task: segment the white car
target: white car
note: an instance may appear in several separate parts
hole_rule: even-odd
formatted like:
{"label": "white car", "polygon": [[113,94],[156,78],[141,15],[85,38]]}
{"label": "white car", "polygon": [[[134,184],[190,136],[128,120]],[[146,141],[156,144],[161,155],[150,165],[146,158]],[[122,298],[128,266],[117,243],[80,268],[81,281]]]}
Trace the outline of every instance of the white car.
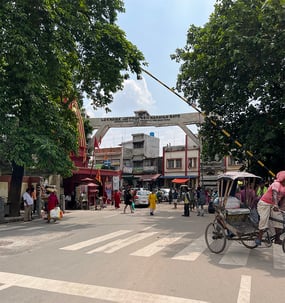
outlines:
{"label": "white car", "polygon": [[148,206],[148,197],[151,192],[148,190],[137,190],[136,194],[134,198],[134,202],[136,206]]}
{"label": "white car", "polygon": [[169,196],[170,188],[161,188],[160,191],[162,194],[162,201],[164,201],[168,202],[169,200]]}

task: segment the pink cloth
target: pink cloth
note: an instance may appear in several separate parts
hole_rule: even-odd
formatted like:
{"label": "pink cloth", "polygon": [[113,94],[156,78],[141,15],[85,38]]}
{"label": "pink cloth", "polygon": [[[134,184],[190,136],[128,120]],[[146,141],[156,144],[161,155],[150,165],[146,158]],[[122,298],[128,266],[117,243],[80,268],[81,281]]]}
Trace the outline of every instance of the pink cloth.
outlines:
{"label": "pink cloth", "polygon": [[275,204],[273,200],[273,196],[272,192],[274,189],[277,193],[277,197],[278,201],[285,197],[285,186],[283,186],[280,182],[280,181],[275,180],[270,186],[267,191],[261,198],[262,201],[266,203],[274,205]]}
{"label": "pink cloth", "polygon": [[277,172],[276,181],[281,182],[283,182],[285,179],[285,171],[280,171],[278,174]]}

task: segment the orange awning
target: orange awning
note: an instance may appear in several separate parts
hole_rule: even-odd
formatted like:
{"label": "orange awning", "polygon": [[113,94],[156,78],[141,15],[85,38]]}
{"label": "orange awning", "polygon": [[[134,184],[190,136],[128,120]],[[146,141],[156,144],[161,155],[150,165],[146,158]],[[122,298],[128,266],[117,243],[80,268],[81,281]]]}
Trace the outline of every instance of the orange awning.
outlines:
{"label": "orange awning", "polygon": [[189,179],[176,178],[172,180],[172,183],[186,183]]}

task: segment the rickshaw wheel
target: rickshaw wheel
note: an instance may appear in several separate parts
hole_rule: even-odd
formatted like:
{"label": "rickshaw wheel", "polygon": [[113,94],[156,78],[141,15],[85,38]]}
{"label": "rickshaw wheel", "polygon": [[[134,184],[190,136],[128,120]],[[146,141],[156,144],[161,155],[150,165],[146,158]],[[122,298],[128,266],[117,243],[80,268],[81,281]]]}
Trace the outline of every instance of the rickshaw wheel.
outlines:
{"label": "rickshaw wheel", "polygon": [[282,241],[282,249],[285,254],[285,237]]}
{"label": "rickshaw wheel", "polygon": [[256,236],[255,238],[249,237],[247,238],[249,239],[241,239],[241,243],[247,248],[252,249],[256,248],[258,246],[255,242]]}
{"label": "rickshaw wheel", "polygon": [[226,237],[224,229],[219,223],[215,222],[214,223],[210,223],[207,227],[205,231],[205,239],[208,249],[212,252],[217,254],[222,252],[225,248],[226,244]]}

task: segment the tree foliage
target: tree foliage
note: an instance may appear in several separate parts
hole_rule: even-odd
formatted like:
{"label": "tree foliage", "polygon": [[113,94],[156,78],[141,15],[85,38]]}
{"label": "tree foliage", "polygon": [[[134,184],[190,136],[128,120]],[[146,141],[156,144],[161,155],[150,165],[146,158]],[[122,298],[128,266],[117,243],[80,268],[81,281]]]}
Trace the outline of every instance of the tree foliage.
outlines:
{"label": "tree foliage", "polygon": [[[285,0],[221,0],[216,2],[214,13],[210,17],[209,22],[202,27],[191,25],[188,31],[186,46],[182,49],[177,49],[172,58],[182,63],[180,69],[177,82],[177,90],[183,91],[184,95],[190,102],[198,103],[202,111],[218,124],[215,128],[208,118],[200,131],[204,139],[204,150],[211,159],[217,154],[222,157],[231,151],[240,161],[246,158],[245,150],[249,150],[271,170],[277,172],[285,167],[285,117],[284,113],[285,103]],[[253,161],[249,161],[249,169],[266,176],[266,171]],[[238,150],[233,140],[237,140],[244,146]],[[230,138],[222,134],[221,128],[232,134]]]}
{"label": "tree foliage", "polygon": [[[0,152],[2,160],[9,161],[13,169],[12,179],[18,168],[21,174],[24,167],[36,167],[65,176],[70,174],[73,168],[69,155],[71,151],[77,152],[77,136],[76,117],[70,109],[69,103],[75,99],[81,102],[84,93],[93,101],[94,108],[103,107],[108,111],[108,104],[113,100],[113,93],[122,88],[123,82],[128,76],[128,72],[134,72],[139,76],[141,72],[140,65],[144,60],[143,55],[132,43],[127,40],[125,34],[115,23],[118,13],[124,12],[123,2],[119,0],[106,0],[102,1],[90,0],[37,0],[31,1],[21,0],[1,1],[0,8],[0,116]],[[17,204],[19,200],[19,190],[11,188],[11,196],[13,191],[17,192],[15,196],[9,198],[11,203]]]}

